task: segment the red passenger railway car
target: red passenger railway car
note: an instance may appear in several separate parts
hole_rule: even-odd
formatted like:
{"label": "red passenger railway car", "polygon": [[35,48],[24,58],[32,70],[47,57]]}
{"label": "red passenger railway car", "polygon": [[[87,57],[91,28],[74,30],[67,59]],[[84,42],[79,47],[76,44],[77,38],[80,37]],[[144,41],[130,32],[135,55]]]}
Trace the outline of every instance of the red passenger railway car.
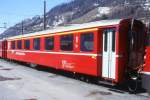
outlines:
{"label": "red passenger railway car", "polygon": [[0,58],[5,58],[6,60],[7,56],[7,40],[0,40]]}
{"label": "red passenger railway car", "polygon": [[150,95],[150,46],[147,46],[146,50],[146,54],[145,58],[146,56],[145,60],[146,58],[145,62],[144,69],[143,67],[142,74],[142,87],[148,91]]}
{"label": "red passenger railway car", "polygon": [[2,39],[0,42],[0,58],[2,58]]}
{"label": "red passenger railway car", "polygon": [[146,34],[145,27],[140,21],[131,19],[118,19],[114,20],[105,20],[76,25],[63,27],[59,27],[54,29],[28,34],[7,38],[7,43],[4,44],[7,46],[7,52],[3,51],[5,58],[28,63],[33,64],[42,65],[60,70],[68,71],[70,72],[93,76],[104,80],[109,81],[114,84],[118,84],[122,83],[126,81],[129,73],[136,72],[137,74],[143,64],[144,60]]}

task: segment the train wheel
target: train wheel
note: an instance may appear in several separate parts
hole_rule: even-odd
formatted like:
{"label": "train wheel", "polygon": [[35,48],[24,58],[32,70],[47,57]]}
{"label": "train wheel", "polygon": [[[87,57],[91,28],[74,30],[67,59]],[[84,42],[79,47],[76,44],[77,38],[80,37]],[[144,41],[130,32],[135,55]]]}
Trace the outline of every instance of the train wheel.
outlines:
{"label": "train wheel", "polygon": [[31,63],[29,64],[31,68],[36,68],[37,66],[37,64],[33,64]]}
{"label": "train wheel", "polygon": [[85,77],[83,76],[81,76],[80,79],[81,81],[85,81]]}
{"label": "train wheel", "polygon": [[138,86],[138,78],[136,77],[132,78],[130,78],[127,83],[128,89],[130,93],[136,93]]}
{"label": "train wheel", "polygon": [[90,82],[88,77],[87,79],[86,77],[86,80],[85,80],[88,84]]}

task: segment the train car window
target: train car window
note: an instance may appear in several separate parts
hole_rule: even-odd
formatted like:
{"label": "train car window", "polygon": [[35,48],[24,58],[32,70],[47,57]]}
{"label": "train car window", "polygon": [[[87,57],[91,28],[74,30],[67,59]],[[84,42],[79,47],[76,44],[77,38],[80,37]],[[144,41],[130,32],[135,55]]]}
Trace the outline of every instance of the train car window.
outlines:
{"label": "train car window", "polygon": [[114,29],[110,30],[112,33],[112,51],[115,52],[115,45],[116,33]]}
{"label": "train car window", "polygon": [[94,34],[92,33],[83,33],[85,34],[81,34],[81,38],[80,45],[81,43],[80,47],[81,51],[90,52],[94,50]]}
{"label": "train car window", "polygon": [[35,38],[33,41],[33,49],[36,50],[40,50],[40,38]]}
{"label": "train car window", "polygon": [[30,40],[25,40],[24,45],[24,49],[29,50],[30,48]]}
{"label": "train car window", "polygon": [[22,49],[22,40],[18,40],[17,43],[17,47],[18,49]]}
{"label": "train car window", "polygon": [[15,49],[15,41],[12,41],[11,44],[11,49]]}
{"label": "train car window", "polygon": [[111,37],[112,37],[111,42],[112,47],[111,48],[112,51],[115,52],[115,42],[116,36],[116,32],[114,28],[110,29],[105,29],[103,35],[104,33],[104,51],[107,52],[108,46],[108,40],[110,42],[108,39],[108,34],[112,34]]}
{"label": "train car window", "polygon": [[73,35],[72,34],[70,35],[65,35],[60,37],[60,46],[61,50],[68,51],[72,51],[73,49]]}
{"label": "train car window", "polygon": [[107,43],[108,45],[107,41],[108,37],[107,31],[104,31],[104,50],[106,53],[107,49]]}
{"label": "train car window", "polygon": [[54,48],[54,37],[45,37],[45,50],[53,50]]}

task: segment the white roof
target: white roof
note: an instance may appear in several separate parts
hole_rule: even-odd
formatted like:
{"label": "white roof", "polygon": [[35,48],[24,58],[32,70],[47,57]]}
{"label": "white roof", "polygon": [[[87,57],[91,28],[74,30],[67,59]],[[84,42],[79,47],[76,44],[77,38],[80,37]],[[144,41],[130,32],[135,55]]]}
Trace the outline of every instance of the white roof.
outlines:
{"label": "white roof", "polygon": [[24,37],[28,37],[36,35],[40,35],[52,33],[56,33],[68,31],[75,30],[83,29],[87,28],[91,28],[103,26],[115,25],[119,24],[122,19],[116,19],[112,20],[104,20],[92,22],[81,24],[77,24],[70,26],[57,27],[53,29],[46,30],[32,33],[21,35],[16,36],[8,38],[9,39],[14,39]]}

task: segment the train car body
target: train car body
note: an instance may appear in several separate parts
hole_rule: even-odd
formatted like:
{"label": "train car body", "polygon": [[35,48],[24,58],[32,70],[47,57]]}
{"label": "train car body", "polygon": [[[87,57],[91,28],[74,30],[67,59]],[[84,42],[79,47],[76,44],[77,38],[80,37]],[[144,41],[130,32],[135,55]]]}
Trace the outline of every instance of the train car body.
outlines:
{"label": "train car body", "polygon": [[115,20],[107,20],[88,23],[83,24],[57,28],[49,30],[34,33],[23,35],[12,37],[7,39],[7,52],[5,58],[28,63],[42,65],[53,68],[71,72],[94,76],[111,82],[114,84],[118,84],[124,82],[126,77],[126,73],[128,69],[133,69],[142,64],[143,63],[145,47],[144,44],[144,36],[145,38],[144,25],[140,21],[129,19],[119,19]]}
{"label": "train car body", "polygon": [[7,40],[0,40],[0,58],[2,58],[6,59],[7,57]]}
{"label": "train car body", "polygon": [[145,55],[146,59],[145,57],[145,63],[144,67],[142,71],[142,87],[148,91],[150,95],[150,46],[147,46],[146,51],[146,57]]}
{"label": "train car body", "polygon": [[0,42],[0,58],[2,58],[2,39]]}

